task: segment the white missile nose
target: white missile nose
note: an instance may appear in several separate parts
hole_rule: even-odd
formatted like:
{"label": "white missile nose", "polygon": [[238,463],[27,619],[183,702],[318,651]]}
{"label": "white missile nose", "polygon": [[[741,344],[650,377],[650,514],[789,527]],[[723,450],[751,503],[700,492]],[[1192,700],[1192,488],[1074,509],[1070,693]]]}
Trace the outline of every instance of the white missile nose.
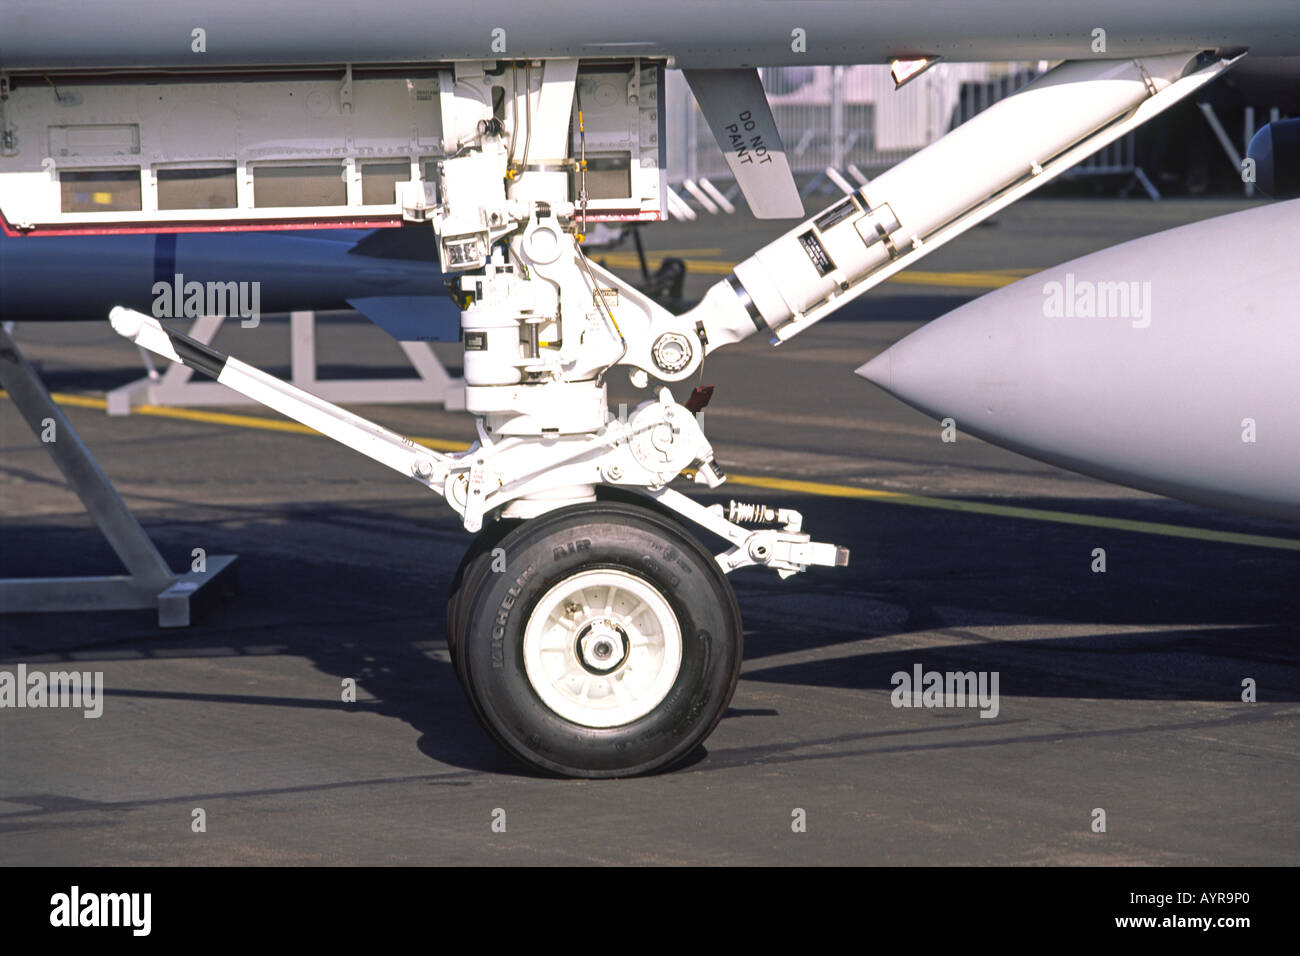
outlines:
{"label": "white missile nose", "polygon": [[[956,417],[958,421],[968,421],[994,414],[1005,414],[1014,403],[1026,377],[1032,377],[1033,365],[1026,362],[1034,336],[1028,331],[1036,313],[1041,314],[1041,293],[1022,282],[1019,290],[1014,285],[983,296],[921,326],[855,370],[857,374],[895,397],[936,418]],[[1028,309],[1007,305],[1020,295],[1035,297]]]}
{"label": "white missile nose", "polygon": [[887,349],[854,371],[856,374],[889,391],[892,385],[892,349]]}
{"label": "white missile nose", "polygon": [[118,305],[111,310],[109,316],[113,328],[118,334],[133,340],[137,337],[148,317],[136,311]]}

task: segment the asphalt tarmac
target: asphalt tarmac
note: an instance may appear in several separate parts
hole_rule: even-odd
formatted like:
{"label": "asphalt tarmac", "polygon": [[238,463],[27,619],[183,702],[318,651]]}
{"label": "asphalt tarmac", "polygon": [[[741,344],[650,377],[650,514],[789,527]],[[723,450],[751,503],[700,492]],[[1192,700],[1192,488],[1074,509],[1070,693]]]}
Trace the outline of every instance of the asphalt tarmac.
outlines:
{"label": "asphalt tarmac", "polygon": [[[254,407],[223,409],[250,422],[142,414],[109,419],[93,399],[141,374],[137,352],[100,322],[18,327],[14,336],[54,392],[91,399],[64,406],[69,418],[174,568],[188,567],[194,549],[239,556],[240,593],[209,603],[186,631],[158,631],[151,612],[0,614],[0,669],[103,671],[103,716],[58,709],[0,709],[0,864],[512,864],[586,863],[1242,865],[1295,863],[1300,845],[1300,527],[1196,507],[1094,481],[994,448],[964,434],[944,443],[939,426],[851,373],[905,333],[1008,279],[1144,234],[1242,207],[1233,201],[1028,200],[925,259],[921,278],[890,282],[778,349],[756,338],[709,358],[703,379],[718,388],[703,422],[732,481],[703,499],[757,501],[800,509],[810,534],[851,548],[851,565],[782,579],[758,569],[732,575],[745,623],[745,669],[727,717],[687,765],[654,777],[596,782],[543,779],[514,764],[476,724],[448,662],[442,613],[449,580],[469,540],[448,507],[415,484],[319,436],[267,429],[273,413]],[[0,577],[115,573],[117,563],[10,402],[0,400]],[[648,246],[689,260],[694,297],[781,227],[729,216],[647,229]],[[352,317],[328,317],[318,335],[325,374],[402,374],[402,352],[379,331]],[[995,716],[975,707],[895,707],[893,674],[971,670],[999,680]],[[354,409],[408,435],[458,442],[473,438],[472,419],[431,406],[370,406]],[[285,322],[267,319],[257,329],[224,329],[216,346],[284,375],[289,361]],[[632,264],[624,248],[602,255],[612,267]],[[347,678],[357,681],[355,704],[340,699]],[[620,384],[612,402],[637,400]]]}

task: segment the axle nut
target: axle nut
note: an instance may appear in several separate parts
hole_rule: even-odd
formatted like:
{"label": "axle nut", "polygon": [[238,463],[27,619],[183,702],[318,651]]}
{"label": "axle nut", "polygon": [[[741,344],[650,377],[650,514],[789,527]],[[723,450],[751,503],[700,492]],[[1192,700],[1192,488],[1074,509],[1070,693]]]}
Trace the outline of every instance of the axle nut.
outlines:
{"label": "axle nut", "polygon": [[655,341],[652,348],[652,357],[657,367],[662,371],[669,373],[678,373],[689,365],[692,357],[692,348],[689,340],[686,336],[673,332],[667,332],[660,335]]}

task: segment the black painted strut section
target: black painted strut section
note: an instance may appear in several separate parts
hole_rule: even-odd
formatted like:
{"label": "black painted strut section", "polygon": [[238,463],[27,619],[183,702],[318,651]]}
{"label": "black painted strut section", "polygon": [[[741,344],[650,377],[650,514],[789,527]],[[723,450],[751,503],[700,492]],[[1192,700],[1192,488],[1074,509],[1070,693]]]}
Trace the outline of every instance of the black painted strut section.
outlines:
{"label": "black painted strut section", "polygon": [[214,379],[218,379],[224,369],[229,357],[202,343],[183,334],[167,330],[169,338],[176,353],[185,365],[208,375]]}

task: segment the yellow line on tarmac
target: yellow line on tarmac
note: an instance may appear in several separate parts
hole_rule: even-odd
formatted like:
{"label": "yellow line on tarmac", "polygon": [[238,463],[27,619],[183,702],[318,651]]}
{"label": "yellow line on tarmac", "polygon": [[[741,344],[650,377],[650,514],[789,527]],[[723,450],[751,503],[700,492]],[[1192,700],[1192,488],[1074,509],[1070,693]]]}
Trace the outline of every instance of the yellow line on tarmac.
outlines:
{"label": "yellow line on tarmac", "polygon": [[[727,275],[734,269],[735,263],[715,259],[683,258],[688,271],[702,274]],[[639,269],[640,261],[635,253],[620,252],[614,253],[603,253],[593,252],[589,257],[608,268],[615,269]],[[647,255],[647,266],[652,269],[657,268],[663,262],[664,254]]]}
{"label": "yellow line on tarmac", "polygon": [[942,272],[908,269],[893,275],[886,282],[927,286],[978,288],[994,289],[1009,285],[1019,280],[1021,276],[992,271],[978,272]]}
{"label": "yellow line on tarmac", "polygon": [[[132,407],[132,414],[138,414],[180,420],[297,434],[316,435],[321,433],[300,423],[261,416],[244,415],[142,404]],[[101,410],[107,410],[106,400],[88,396],[65,393],[52,393],[51,397],[60,405]],[[428,438],[415,438],[414,440],[432,449],[450,451],[462,451],[469,447],[467,443]],[[8,398],[8,393],[0,389],[0,398]]]}
{"label": "yellow line on tarmac", "polygon": [[799,480],[728,474],[728,483],[828,497],[874,500],[890,503],[996,516],[1027,519],[1207,541],[1300,551],[1300,539],[1294,539],[1199,528],[1187,526],[1007,505],[925,496],[852,486]]}
{"label": "yellow line on tarmac", "polygon": [[[661,259],[668,256],[679,257],[716,257],[723,254],[724,249],[719,247],[702,248],[657,249],[647,252],[647,258]],[[637,261],[637,253],[626,250],[613,250],[605,251],[583,247],[589,257],[595,258],[607,255],[627,257]]]}
{"label": "yellow line on tarmac", "polygon": [[[944,272],[909,269],[892,276],[885,281],[904,284],[945,287],[980,288],[994,289],[1009,285],[1035,270],[1003,270]],[[684,258],[688,271],[707,275],[728,275],[734,270],[736,263],[706,258]],[[635,254],[623,252],[601,254],[596,252],[591,256],[609,268],[620,269],[639,268],[639,260]],[[647,265],[651,268],[656,268],[663,262],[664,254],[658,252],[647,257]]]}
{"label": "yellow line on tarmac", "polygon": [[[1010,518],[1025,519],[1213,542],[1295,551],[1300,551],[1300,539],[1295,539],[1208,529],[1171,524],[946,498],[939,498],[849,485],[728,473],[729,484],[824,497],[864,500]],[[298,423],[257,416],[143,405],[133,407],[133,413],[174,419],[290,433],[314,435],[316,431]],[[107,406],[105,399],[56,392],[51,397],[61,405],[105,410]],[[469,447],[466,443],[416,436],[415,441],[434,450],[462,451]],[[8,398],[7,392],[0,390],[0,398]]]}

